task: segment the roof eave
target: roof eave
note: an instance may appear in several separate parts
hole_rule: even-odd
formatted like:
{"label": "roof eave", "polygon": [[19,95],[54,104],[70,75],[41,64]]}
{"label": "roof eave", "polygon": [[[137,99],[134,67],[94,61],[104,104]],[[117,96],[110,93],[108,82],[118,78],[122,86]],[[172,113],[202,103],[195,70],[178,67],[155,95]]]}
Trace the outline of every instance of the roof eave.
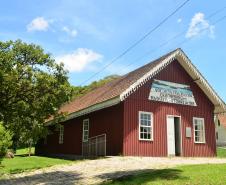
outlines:
{"label": "roof eave", "polygon": [[214,111],[215,114],[223,113],[226,112],[226,107],[224,102],[219,96],[216,92],[208,82],[199,71],[193,64],[191,61],[181,49],[178,49],[178,52],[176,58],[183,67],[187,72],[193,79],[194,81],[202,90],[213,104],[215,108]]}
{"label": "roof eave", "polygon": [[[117,96],[113,98],[105,101],[103,102],[98,103],[90,106],[84,109],[74,112],[71,113],[66,116],[61,122],[64,122],[75,118],[80,116],[84,116],[85,115],[93,112],[96,111],[109,107],[113,106],[120,103],[120,98],[121,97]],[[54,120],[51,120],[46,123],[46,126],[48,126],[55,123]]]}
{"label": "roof eave", "polygon": [[159,64],[149,71],[149,72],[139,79],[122,93],[121,92],[120,97],[121,101],[125,100],[128,96],[138,89],[141,86],[156,75],[157,74],[163,69],[169,65],[170,63],[176,59],[193,79],[202,90],[207,96],[212,103],[214,104],[215,108],[214,113],[217,114],[221,113],[226,112],[226,108],[225,104],[222,100],[210,85],[207,81],[201,74],[198,70],[192,63],[191,61],[181,49],[177,49],[170,55],[166,58]]}
{"label": "roof eave", "polygon": [[123,92],[120,95],[120,97],[121,101],[122,101],[128,97],[131,94],[135,91],[141,86],[157,74],[164,68],[170,64],[171,62],[175,60],[177,53],[178,50],[177,50],[174,52],[166,58],[159,64],[152,68],[149,72],[144,75],[139,79]]}

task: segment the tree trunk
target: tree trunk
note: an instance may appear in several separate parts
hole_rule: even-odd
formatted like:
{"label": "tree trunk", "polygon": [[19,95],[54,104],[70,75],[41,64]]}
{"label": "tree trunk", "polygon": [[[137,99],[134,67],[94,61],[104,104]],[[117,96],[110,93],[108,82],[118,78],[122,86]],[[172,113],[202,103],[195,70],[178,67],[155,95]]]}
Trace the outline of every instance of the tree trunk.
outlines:
{"label": "tree trunk", "polygon": [[0,154],[0,168],[2,165],[3,155],[2,157]]}
{"label": "tree trunk", "polygon": [[31,154],[32,142],[29,142],[29,156],[30,158]]}
{"label": "tree trunk", "polygon": [[18,142],[18,138],[14,135],[12,138],[12,143],[13,141],[12,146],[13,152],[16,153]]}

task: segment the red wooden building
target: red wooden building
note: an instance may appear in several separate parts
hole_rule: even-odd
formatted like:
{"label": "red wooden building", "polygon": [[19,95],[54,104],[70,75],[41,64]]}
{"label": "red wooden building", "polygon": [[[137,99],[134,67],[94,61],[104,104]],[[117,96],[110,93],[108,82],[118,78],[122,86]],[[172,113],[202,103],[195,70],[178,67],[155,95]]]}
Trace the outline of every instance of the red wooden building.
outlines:
{"label": "red wooden building", "polygon": [[77,99],[63,106],[60,111],[69,113],[58,130],[54,129],[53,121],[47,123],[52,133],[47,137],[45,141],[40,141],[36,147],[36,154],[61,154],[84,155],[115,155],[138,156],[216,156],[216,142],[215,135],[214,114],[225,112],[226,108],[225,104],[216,93],[181,49],[177,49],[142,67],[108,83]]}

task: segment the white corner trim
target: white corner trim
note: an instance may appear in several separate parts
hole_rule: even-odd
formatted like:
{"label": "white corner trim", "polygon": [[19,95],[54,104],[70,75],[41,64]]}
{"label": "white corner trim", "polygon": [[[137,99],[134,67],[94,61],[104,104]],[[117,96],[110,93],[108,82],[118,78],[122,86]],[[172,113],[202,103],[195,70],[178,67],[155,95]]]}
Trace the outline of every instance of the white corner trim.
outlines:
{"label": "white corner trim", "polygon": [[209,84],[207,81],[192,63],[190,60],[181,49],[178,49],[166,58],[159,64],[152,69],[142,77],[139,79],[123,92],[120,95],[120,99],[121,101],[125,100],[128,96],[134,92],[141,86],[146,82],[157,74],[163,69],[176,59],[178,60],[178,61],[188,73],[194,80],[198,79],[197,84],[203,91],[214,105],[215,107],[215,113],[221,113],[226,112],[226,105]]}
{"label": "white corner trim", "polygon": [[[84,115],[85,115],[92,112],[106,108],[117,104],[120,103],[120,99],[118,95],[117,97],[111,99],[100,103],[95,104],[89,107],[79,111],[75,112],[72,113],[66,116],[65,119],[62,120],[62,122],[64,122],[71,119]],[[54,120],[51,120],[45,124],[48,126],[50,125],[55,122],[54,121]]]}

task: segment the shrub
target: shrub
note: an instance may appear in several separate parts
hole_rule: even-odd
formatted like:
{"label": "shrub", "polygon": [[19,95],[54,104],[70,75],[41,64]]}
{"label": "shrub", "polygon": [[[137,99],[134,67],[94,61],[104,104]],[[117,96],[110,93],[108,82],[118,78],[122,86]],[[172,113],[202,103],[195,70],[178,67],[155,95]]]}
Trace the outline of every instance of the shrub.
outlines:
{"label": "shrub", "polygon": [[1,160],[5,155],[7,151],[7,150],[12,144],[12,140],[11,140],[12,138],[11,133],[5,129],[5,128],[0,122],[0,163],[1,165]]}

